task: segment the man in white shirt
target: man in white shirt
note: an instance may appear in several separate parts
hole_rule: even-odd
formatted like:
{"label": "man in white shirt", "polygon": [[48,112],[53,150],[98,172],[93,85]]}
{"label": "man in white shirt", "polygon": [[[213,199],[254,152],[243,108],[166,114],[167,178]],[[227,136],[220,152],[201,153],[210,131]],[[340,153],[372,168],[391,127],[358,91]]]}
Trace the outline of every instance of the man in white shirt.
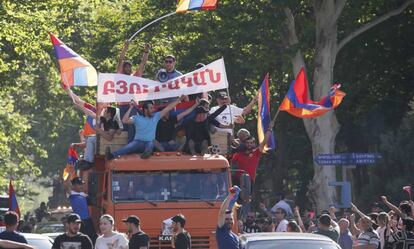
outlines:
{"label": "man in white shirt", "polygon": [[[216,119],[220,124],[229,126],[228,125],[236,123],[243,124],[244,120],[242,116],[250,113],[253,105],[258,101],[256,96],[245,108],[240,108],[236,106],[231,104],[231,99],[225,91],[221,91],[216,98],[218,105],[211,108],[210,110],[210,114],[215,112],[219,108],[224,105],[228,106],[223,112],[216,117]],[[224,131],[233,135],[233,129],[225,128],[227,129],[221,128],[215,128],[219,131]]]}

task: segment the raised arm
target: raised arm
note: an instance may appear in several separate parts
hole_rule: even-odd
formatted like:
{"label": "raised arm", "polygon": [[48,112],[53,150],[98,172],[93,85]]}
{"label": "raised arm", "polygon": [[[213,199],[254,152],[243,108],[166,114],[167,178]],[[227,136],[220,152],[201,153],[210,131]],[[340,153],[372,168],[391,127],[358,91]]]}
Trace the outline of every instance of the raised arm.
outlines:
{"label": "raised arm", "polygon": [[258,100],[258,96],[255,96],[247,106],[243,108],[243,110],[242,115],[246,115],[250,113],[252,109],[252,107],[256,104]]}
{"label": "raised arm", "polygon": [[259,148],[260,151],[263,152],[266,144],[267,144],[272,134],[272,131],[274,124],[273,122],[270,122],[269,127],[265,134],[265,139],[260,143]]}
{"label": "raised arm", "polygon": [[179,102],[185,99],[185,96],[183,95],[181,95],[180,98],[177,99],[170,103],[161,111],[160,112],[160,116],[162,117],[164,116],[170,111],[178,104],[181,103]]}
{"label": "raised arm", "polygon": [[142,76],[145,69],[145,66],[148,60],[150,49],[151,51],[151,45],[149,44],[145,44],[144,54],[143,55],[141,59],[141,62],[139,66],[134,74],[134,76],[140,77]]}
{"label": "raised arm", "polygon": [[397,207],[388,201],[386,196],[381,196],[381,199],[385,205],[393,211],[399,216],[402,218],[405,218],[406,216],[406,214],[404,213]]}
{"label": "raised arm", "polygon": [[129,40],[126,40],[124,44],[124,46],[121,52],[118,62],[117,69],[117,73],[122,73],[123,71],[123,65],[125,58],[125,56],[129,46]]}
{"label": "raised arm", "polygon": [[351,214],[351,216],[349,218],[350,226],[349,226],[351,234],[356,237],[361,233],[361,230],[357,228],[356,224],[355,223],[355,214]]}
{"label": "raised arm", "polygon": [[122,118],[122,123],[127,124],[134,124],[134,122],[129,116],[132,109],[132,108],[136,106],[136,105],[135,101],[131,100],[129,108]]}
{"label": "raised arm", "polygon": [[96,113],[86,107],[87,105],[90,106],[94,106],[90,104],[81,99],[75,94],[74,94],[70,88],[68,88],[64,90],[66,90],[68,95],[72,99],[75,106],[77,108],[83,112],[87,115],[93,117],[91,118],[96,118]]}
{"label": "raised arm", "polygon": [[298,223],[298,224],[302,230],[302,231],[306,231],[306,229],[303,222],[300,214],[299,208],[297,205],[294,209],[294,215]]}
{"label": "raised arm", "polygon": [[218,216],[218,227],[222,227],[225,223],[225,219],[226,211],[229,205],[231,200],[235,194],[236,193],[229,193],[229,194],[224,201],[221,206],[220,209]]}
{"label": "raised arm", "polygon": [[177,122],[179,121],[186,116],[192,112],[199,104],[199,99],[197,98],[194,105],[187,109],[183,112],[177,115]]}
{"label": "raised arm", "polygon": [[361,218],[366,217],[368,216],[366,215],[357,208],[357,206],[352,203],[351,202],[351,207],[352,211],[358,214]]}

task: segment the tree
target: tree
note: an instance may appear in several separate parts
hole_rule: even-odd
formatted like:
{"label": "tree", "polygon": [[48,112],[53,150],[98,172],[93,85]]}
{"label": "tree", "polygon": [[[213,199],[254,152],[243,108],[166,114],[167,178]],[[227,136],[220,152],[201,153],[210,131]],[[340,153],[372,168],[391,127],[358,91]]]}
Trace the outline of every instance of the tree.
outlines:
{"label": "tree", "polygon": [[[313,95],[314,99],[320,99],[328,92],[333,80],[333,70],[335,65],[337,54],[353,39],[367,30],[396,15],[404,11],[414,0],[410,0],[406,1],[397,8],[390,11],[376,18],[370,20],[368,13],[364,15],[368,21],[338,41],[338,22],[345,7],[351,5],[345,0],[315,0],[311,2],[315,20],[314,28],[315,30],[315,43],[313,59]],[[324,153],[334,153],[335,149],[335,139],[340,127],[339,123],[334,112],[332,111],[318,118],[304,119],[305,128],[312,145],[313,156]],[[322,167],[314,163],[314,177],[308,192],[314,204],[319,211],[334,203],[336,194],[333,188],[329,187],[329,181],[336,181],[336,173],[334,167]],[[296,30],[294,16],[290,7],[285,7],[284,10],[286,17],[286,25],[288,37],[288,44],[291,46],[299,46],[299,39]],[[299,72],[300,68],[305,65],[305,60],[300,46],[291,60],[293,67],[293,71],[295,75]]]}

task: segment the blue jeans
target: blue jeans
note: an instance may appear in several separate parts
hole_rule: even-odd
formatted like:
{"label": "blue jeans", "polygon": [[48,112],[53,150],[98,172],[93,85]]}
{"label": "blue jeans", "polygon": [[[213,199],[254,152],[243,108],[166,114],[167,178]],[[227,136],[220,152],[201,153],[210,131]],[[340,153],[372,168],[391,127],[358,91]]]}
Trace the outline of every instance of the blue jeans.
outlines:
{"label": "blue jeans", "polygon": [[[132,142],[134,138],[135,134],[135,125],[133,124],[125,124],[124,122],[123,126],[124,126],[123,130],[128,132],[128,143]],[[119,107],[120,111],[120,115],[121,119],[121,121],[124,115],[127,111],[129,109],[129,105],[120,105]],[[138,111],[136,107],[134,107],[131,111],[129,117],[133,116],[138,114]]]}
{"label": "blue jeans", "polygon": [[177,151],[179,147],[180,146],[176,143],[171,144],[168,142],[162,142],[160,143],[165,150],[166,151]]}
{"label": "blue jeans", "polygon": [[132,141],[123,147],[112,153],[114,157],[120,156],[121,155],[137,153],[142,153],[146,152],[151,153],[153,152],[154,145],[153,141],[148,141],[134,140]]}
{"label": "blue jeans", "polygon": [[95,151],[96,141],[96,136],[89,136],[87,137],[86,138],[86,147],[84,153],[84,160],[92,163],[93,162],[94,162]]}

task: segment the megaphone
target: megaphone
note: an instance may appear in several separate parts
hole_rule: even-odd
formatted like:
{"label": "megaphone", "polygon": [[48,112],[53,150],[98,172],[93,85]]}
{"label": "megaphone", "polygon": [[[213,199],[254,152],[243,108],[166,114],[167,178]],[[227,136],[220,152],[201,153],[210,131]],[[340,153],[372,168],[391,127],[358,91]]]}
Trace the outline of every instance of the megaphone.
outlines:
{"label": "megaphone", "polygon": [[157,80],[160,82],[164,82],[168,81],[168,74],[166,70],[165,69],[162,69],[158,70],[158,71],[156,75]]}

